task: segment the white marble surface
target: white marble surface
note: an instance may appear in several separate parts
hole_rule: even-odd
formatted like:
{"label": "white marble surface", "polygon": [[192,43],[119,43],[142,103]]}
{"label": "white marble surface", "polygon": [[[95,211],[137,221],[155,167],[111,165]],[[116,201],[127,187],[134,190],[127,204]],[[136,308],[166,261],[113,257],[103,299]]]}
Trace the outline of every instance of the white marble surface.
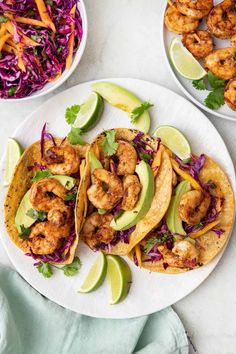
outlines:
{"label": "white marble surface", "polygon": [[[130,77],[144,79],[161,84],[181,94],[181,93],[172,79],[164,62],[160,36],[162,21],[160,14],[163,0],[84,0],[87,7],[89,26],[89,33],[87,47],[81,62],[74,74],[58,91],[65,89],[78,83],[94,79],[110,77]],[[196,290],[186,298],[177,303],[174,307],[182,320],[199,354],[236,354],[236,274],[235,269],[236,253],[235,232],[234,232],[223,258],[211,276]],[[0,102],[0,120],[1,124],[0,133],[0,154],[3,154],[8,136],[10,136],[16,127],[24,118],[28,114],[44,101],[50,97],[50,95],[43,98],[23,103]],[[231,154],[234,164],[236,161],[236,123],[222,120],[209,115],[209,117],[224,139]],[[6,264],[10,263],[0,246],[0,262]],[[201,142],[203,152],[205,142]]]}

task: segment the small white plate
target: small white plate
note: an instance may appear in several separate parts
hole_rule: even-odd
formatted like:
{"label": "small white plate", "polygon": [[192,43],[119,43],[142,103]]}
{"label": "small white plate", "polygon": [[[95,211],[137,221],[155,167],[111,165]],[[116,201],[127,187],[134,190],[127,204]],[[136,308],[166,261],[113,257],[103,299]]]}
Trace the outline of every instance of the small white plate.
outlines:
{"label": "small white plate", "polygon": [[[127,259],[132,271],[132,284],[130,292],[125,301],[117,305],[109,305],[109,291],[106,282],[96,291],[89,294],[81,294],[77,292],[87,272],[97,255],[80,242],[78,249],[78,254],[82,261],[83,265],[79,274],[70,278],[65,277],[62,272],[56,270],[52,278],[46,280],[33,266],[33,260],[22,253],[10,240],[4,228],[3,204],[5,192],[0,194],[0,235],[7,253],[13,264],[26,281],[42,294],[53,301],[67,308],[89,316],[108,318],[130,318],[155,312],[173,304],[188,294],[201,284],[213,270],[220,259],[223,252],[219,255],[208,265],[186,273],[175,275],[152,273],[139,269]],[[213,157],[224,169],[228,175],[233,186],[235,189],[235,176],[233,164],[224,142],[210,121],[193,105],[185,99],[165,88],[145,81],[130,79],[110,79],[108,80],[123,86],[137,94],[143,100],[148,100],[155,105],[150,111],[152,119],[151,131],[154,131],[158,124],[169,124],[177,127],[187,136],[195,153],[199,154],[203,152]],[[65,121],[64,114],[66,107],[84,101],[91,90],[91,81],[69,89],[55,96],[46,102],[28,117],[17,129],[14,136],[24,147],[39,139],[42,127],[45,122],[49,122],[48,129],[54,136],[65,136],[68,131],[68,126]],[[95,135],[105,129],[116,127],[132,127],[126,113],[105,103],[105,108],[102,118],[92,131],[88,133],[86,137],[87,141],[91,140]],[[3,164],[0,168],[0,185],[3,185]]]}
{"label": "small white plate", "polygon": [[[167,3],[168,2],[164,1],[163,6],[163,20],[162,33],[161,35],[163,43],[164,56],[166,60],[167,65],[172,76],[177,84],[187,97],[195,104],[205,111],[214,115],[221,118],[229,120],[236,121],[236,112],[230,109],[226,104],[217,110],[213,110],[207,107],[204,103],[204,101],[209,92],[210,91],[200,91],[195,89],[192,85],[192,81],[184,78],[176,71],[172,65],[171,61],[169,57],[169,48],[173,38],[179,37],[181,40],[182,36],[171,32],[166,29],[164,22],[164,15],[167,7]],[[221,40],[214,37],[215,49],[220,48],[227,47],[231,46],[229,40]],[[206,29],[205,18],[201,24],[200,29]],[[213,1],[215,5],[221,2],[221,0]]]}

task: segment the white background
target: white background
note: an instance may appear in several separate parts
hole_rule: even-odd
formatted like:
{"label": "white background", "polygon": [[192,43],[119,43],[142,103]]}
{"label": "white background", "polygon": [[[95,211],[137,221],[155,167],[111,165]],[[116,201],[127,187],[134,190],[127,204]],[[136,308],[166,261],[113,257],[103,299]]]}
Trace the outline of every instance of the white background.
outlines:
{"label": "white background", "polygon": [[[164,0],[85,0],[88,14],[89,28],[88,43],[82,61],[72,76],[62,87],[59,91],[84,81],[108,77],[129,77],[138,78],[155,82],[167,87],[180,94],[180,92],[170,75],[166,66],[162,50],[162,44],[160,35],[162,23],[161,8]],[[174,306],[199,353],[204,354],[234,354],[236,350],[236,272],[235,264],[236,255],[235,232],[234,232],[223,258],[211,276],[197,290]],[[30,102],[20,103],[0,102],[0,120],[1,124],[0,133],[0,154],[4,152],[7,139],[26,115],[36,108],[50,96]],[[211,120],[224,139],[231,154],[234,164],[236,160],[236,123],[222,120],[208,115]],[[1,248],[0,249],[0,261],[5,264],[10,264]],[[202,146],[204,151],[204,142],[200,142]]]}

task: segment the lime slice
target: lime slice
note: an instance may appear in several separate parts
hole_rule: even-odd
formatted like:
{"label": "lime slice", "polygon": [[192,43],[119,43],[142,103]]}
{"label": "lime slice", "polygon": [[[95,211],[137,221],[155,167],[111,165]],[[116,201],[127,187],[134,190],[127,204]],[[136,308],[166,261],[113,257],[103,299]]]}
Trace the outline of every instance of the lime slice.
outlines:
{"label": "lime slice", "polygon": [[4,186],[8,186],[9,184],[15,168],[17,164],[18,160],[19,160],[23,150],[22,149],[18,142],[12,138],[9,138],[7,143],[6,162],[4,176]]}
{"label": "lime slice", "polygon": [[86,102],[85,102],[81,105],[80,110],[76,119],[73,125],[73,127],[82,129],[85,131],[89,130],[90,128],[96,124],[96,123],[100,118],[102,114],[104,106],[103,99],[98,93],[94,92],[92,92],[89,96]]}
{"label": "lime slice", "polygon": [[189,158],[191,153],[191,148],[189,143],[185,136],[176,128],[172,126],[164,125],[163,126],[159,126],[156,130],[153,135],[160,138],[162,143],[173,152],[180,158],[183,160]]}
{"label": "lime slice", "polygon": [[110,304],[116,304],[120,302],[125,299],[129,291],[131,282],[131,272],[129,267],[127,263],[122,258],[118,256],[108,255],[107,258],[108,267],[107,271],[109,286],[110,284],[111,294],[111,299]]}
{"label": "lime slice", "polygon": [[95,262],[90,269],[82,285],[79,290],[79,292],[84,293],[88,293],[93,291],[97,289],[103,282],[105,278],[107,269],[107,265],[106,256],[101,252],[97,258]]}
{"label": "lime slice", "polygon": [[202,78],[207,74],[200,64],[193,56],[183,45],[181,41],[177,38],[174,38],[171,43],[169,52],[171,60],[173,64],[173,65],[178,72],[179,74],[188,79],[193,80],[198,80]]}

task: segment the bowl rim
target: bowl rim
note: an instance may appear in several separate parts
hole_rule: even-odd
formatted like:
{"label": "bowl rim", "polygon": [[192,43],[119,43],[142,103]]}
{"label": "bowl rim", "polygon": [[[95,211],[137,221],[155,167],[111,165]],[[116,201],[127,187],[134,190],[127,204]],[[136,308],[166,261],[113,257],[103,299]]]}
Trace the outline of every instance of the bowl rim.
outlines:
{"label": "bowl rim", "polygon": [[35,92],[28,96],[20,98],[8,98],[0,99],[0,102],[19,102],[33,100],[48,94],[55,90],[63,84],[72,74],[74,72],[82,57],[86,46],[87,41],[88,29],[88,21],[86,8],[84,2],[84,0],[78,0],[77,5],[79,8],[82,19],[83,35],[79,47],[78,47],[73,59],[72,65],[69,70],[65,69],[63,72],[62,76],[52,84],[53,83],[48,83],[40,90]]}

